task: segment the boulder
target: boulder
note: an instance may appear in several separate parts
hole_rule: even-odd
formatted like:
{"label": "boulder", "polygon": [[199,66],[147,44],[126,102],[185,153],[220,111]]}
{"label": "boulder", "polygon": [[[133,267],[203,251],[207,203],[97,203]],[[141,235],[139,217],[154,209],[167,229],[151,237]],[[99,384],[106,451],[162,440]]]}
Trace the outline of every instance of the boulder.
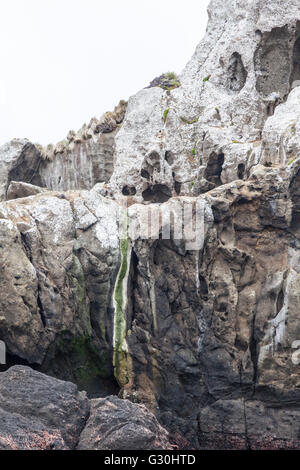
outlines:
{"label": "boulder", "polygon": [[65,450],[75,448],[89,415],[90,405],[85,393],[79,392],[74,384],[61,381],[37,372],[28,367],[22,366],[14,366],[6,372],[0,374],[1,378],[0,383],[0,449],[5,450]]}
{"label": "boulder", "polygon": [[80,393],[74,384],[55,379],[24,366],[15,366],[0,375],[0,450],[147,450],[174,449],[169,440],[168,432],[160,426],[155,417],[143,406],[112,396],[102,399],[88,400],[84,391]]}
{"label": "boulder", "polygon": [[47,191],[47,189],[37,186],[22,182],[11,181],[7,190],[6,200],[11,200],[20,198],[24,198],[41,193]]}
{"label": "boulder", "polygon": [[11,181],[22,181],[35,184],[40,184],[40,178],[38,172],[41,156],[37,148],[26,139],[14,139],[13,141],[0,147],[0,201],[6,199],[7,191],[9,185]]}
{"label": "boulder", "polygon": [[121,400],[113,395],[102,399],[91,400],[91,411],[89,419],[81,436],[77,449],[82,450],[170,450],[175,448],[170,444],[168,432],[160,426],[156,418],[147,410],[145,406],[132,403],[127,400]]}

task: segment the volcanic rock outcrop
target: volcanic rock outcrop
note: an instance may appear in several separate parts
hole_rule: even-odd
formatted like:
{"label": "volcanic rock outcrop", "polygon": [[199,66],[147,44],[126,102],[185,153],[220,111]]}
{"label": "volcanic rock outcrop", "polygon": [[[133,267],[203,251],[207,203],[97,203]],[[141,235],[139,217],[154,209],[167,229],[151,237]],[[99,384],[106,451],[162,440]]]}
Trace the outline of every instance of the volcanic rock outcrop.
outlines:
{"label": "volcanic rock outcrop", "polygon": [[1,399],[0,414],[0,450],[67,450],[82,449],[86,450],[125,449],[137,450],[150,449],[174,449],[169,440],[167,431],[160,426],[154,416],[142,405],[137,405],[113,396],[102,399],[88,400],[84,392],[78,392],[77,387],[72,383],[61,381],[34,371],[28,367],[14,366],[7,372],[0,374],[0,395]]}
{"label": "volcanic rock outcrop", "polygon": [[[125,102],[101,123],[98,138],[79,143],[71,132],[67,150],[63,145],[51,155],[26,141],[14,141],[0,150],[0,336],[7,346],[8,366],[31,366],[33,380],[60,380],[73,382],[80,388],[55,381],[55,387],[66,387],[80,404],[84,421],[71,444],[63,427],[38,419],[32,432],[40,437],[46,428],[50,433],[50,445],[55,437],[58,448],[126,449],[125,445],[149,448],[244,449],[299,449],[300,351],[300,153],[299,120],[300,86],[300,6],[298,0],[270,1],[213,0],[210,5],[207,33],[180,77],[166,73],[130,99],[125,116]],[[19,426],[9,417],[9,433],[18,448],[19,430],[32,411],[29,404],[28,413],[19,417]],[[199,244],[180,231],[178,213],[186,213],[185,226],[193,227]],[[121,428],[111,432],[106,417],[110,416],[112,430],[119,415]],[[14,367],[3,374],[23,375],[24,369]],[[147,225],[150,214],[156,221],[156,231]],[[15,412],[9,401],[3,412]],[[139,413],[145,414],[147,409],[143,430]],[[103,148],[109,144],[107,162]],[[85,406],[91,413],[88,419]]]}
{"label": "volcanic rock outcrop", "polygon": [[126,110],[127,105],[126,101],[121,101],[114,111],[105,113],[100,119],[92,118],[88,125],[84,124],[78,132],[70,131],[66,139],[56,145],[49,145],[45,148],[37,144],[33,144],[25,139],[16,139],[0,148],[0,200],[11,199],[11,195],[7,193],[10,182],[21,182],[40,186],[53,190],[91,189],[97,183],[108,182],[113,172],[114,160],[115,138],[122,124]]}

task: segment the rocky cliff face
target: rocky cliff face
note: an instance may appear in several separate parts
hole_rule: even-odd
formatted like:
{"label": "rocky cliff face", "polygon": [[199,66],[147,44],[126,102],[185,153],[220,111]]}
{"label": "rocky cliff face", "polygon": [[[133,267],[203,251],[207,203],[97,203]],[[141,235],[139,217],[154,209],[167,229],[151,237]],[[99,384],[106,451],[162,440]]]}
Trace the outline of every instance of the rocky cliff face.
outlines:
{"label": "rocky cliff face", "polygon": [[51,190],[65,191],[66,190],[91,189],[95,184],[108,182],[113,172],[114,162],[115,138],[122,124],[126,110],[127,105],[126,101],[121,101],[114,111],[105,113],[100,119],[92,118],[88,125],[84,124],[78,132],[70,131],[66,139],[55,145],[49,145],[44,148],[38,144],[34,145],[25,139],[16,139],[0,148],[0,200],[10,199],[30,195],[28,191],[25,195],[22,188],[16,193],[10,194],[9,186],[11,182],[21,182],[41,186]]}
{"label": "rocky cliff face", "polygon": [[[0,337],[7,345],[9,365],[21,364],[31,366],[33,377],[41,377],[40,373],[76,383],[81,391],[86,390],[94,400],[86,405],[93,413],[82,425],[73,444],[58,425],[55,429],[60,446],[101,449],[121,447],[122,436],[98,440],[105,431],[105,416],[121,405],[126,416],[142,409],[136,404],[144,404],[166,430],[149,414],[143,440],[138,441],[137,421],[131,425],[133,440],[146,448],[175,445],[180,448],[247,449],[300,448],[298,420],[299,411],[300,277],[300,218],[299,98],[300,94],[300,7],[297,1],[266,1],[212,0],[209,9],[209,22],[206,35],[180,77],[168,74],[156,79],[146,88],[130,99],[125,116],[125,103],[115,111],[113,130],[107,123],[107,114],[98,138],[79,143],[72,133],[69,141],[75,144],[47,155],[28,142],[14,141],[0,150],[0,182],[2,202],[0,206]],[[193,224],[201,243],[191,244],[186,232],[179,233],[178,213],[187,207],[185,226]],[[149,213],[157,220],[157,232],[145,234]],[[3,374],[19,374],[23,369],[14,368]],[[103,397],[118,394],[124,401]],[[103,158],[105,145],[109,146],[107,161]],[[165,216],[173,211],[170,227]],[[36,432],[44,432],[39,422]]]}

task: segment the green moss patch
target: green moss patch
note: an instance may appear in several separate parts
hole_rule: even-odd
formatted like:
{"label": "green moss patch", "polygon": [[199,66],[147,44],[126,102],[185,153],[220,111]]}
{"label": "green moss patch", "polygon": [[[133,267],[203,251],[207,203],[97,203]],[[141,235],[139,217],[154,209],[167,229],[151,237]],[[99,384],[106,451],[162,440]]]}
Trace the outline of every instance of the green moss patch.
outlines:
{"label": "green moss patch", "polygon": [[79,389],[88,390],[90,385],[96,380],[107,379],[112,377],[112,369],[108,350],[96,347],[90,335],[74,336],[72,337],[70,332],[64,331],[59,334],[56,344],[56,351],[54,361],[57,368],[56,376],[73,381],[78,385]]}
{"label": "green moss patch", "polygon": [[171,72],[167,72],[154,79],[150,84],[150,87],[154,87],[157,86],[165,90],[170,91],[181,86],[180,80],[176,74],[177,73]]}
{"label": "green moss patch", "polygon": [[192,125],[193,124],[198,122],[199,118],[200,117],[197,117],[193,119],[190,120],[182,116],[180,116],[181,121],[185,123],[186,124]]}
{"label": "green moss patch", "polygon": [[167,110],[166,108],[163,114],[163,122],[165,123],[167,119],[167,117],[169,113],[170,109],[168,108]]}

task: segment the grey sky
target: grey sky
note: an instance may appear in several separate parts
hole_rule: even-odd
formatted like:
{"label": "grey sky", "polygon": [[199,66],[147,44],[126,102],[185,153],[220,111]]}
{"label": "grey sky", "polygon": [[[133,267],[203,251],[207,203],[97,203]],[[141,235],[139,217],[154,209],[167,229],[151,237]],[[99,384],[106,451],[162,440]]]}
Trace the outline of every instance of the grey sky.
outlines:
{"label": "grey sky", "polygon": [[206,11],[209,0],[116,0],[112,1],[88,0],[1,0],[0,5],[0,145],[15,137],[26,137],[33,141],[45,144],[62,140],[70,129],[78,129],[93,116],[99,117],[103,112],[113,109],[120,99],[125,99],[147,85],[156,76],[167,71],[180,72],[192,54],[205,32],[207,17]]}

